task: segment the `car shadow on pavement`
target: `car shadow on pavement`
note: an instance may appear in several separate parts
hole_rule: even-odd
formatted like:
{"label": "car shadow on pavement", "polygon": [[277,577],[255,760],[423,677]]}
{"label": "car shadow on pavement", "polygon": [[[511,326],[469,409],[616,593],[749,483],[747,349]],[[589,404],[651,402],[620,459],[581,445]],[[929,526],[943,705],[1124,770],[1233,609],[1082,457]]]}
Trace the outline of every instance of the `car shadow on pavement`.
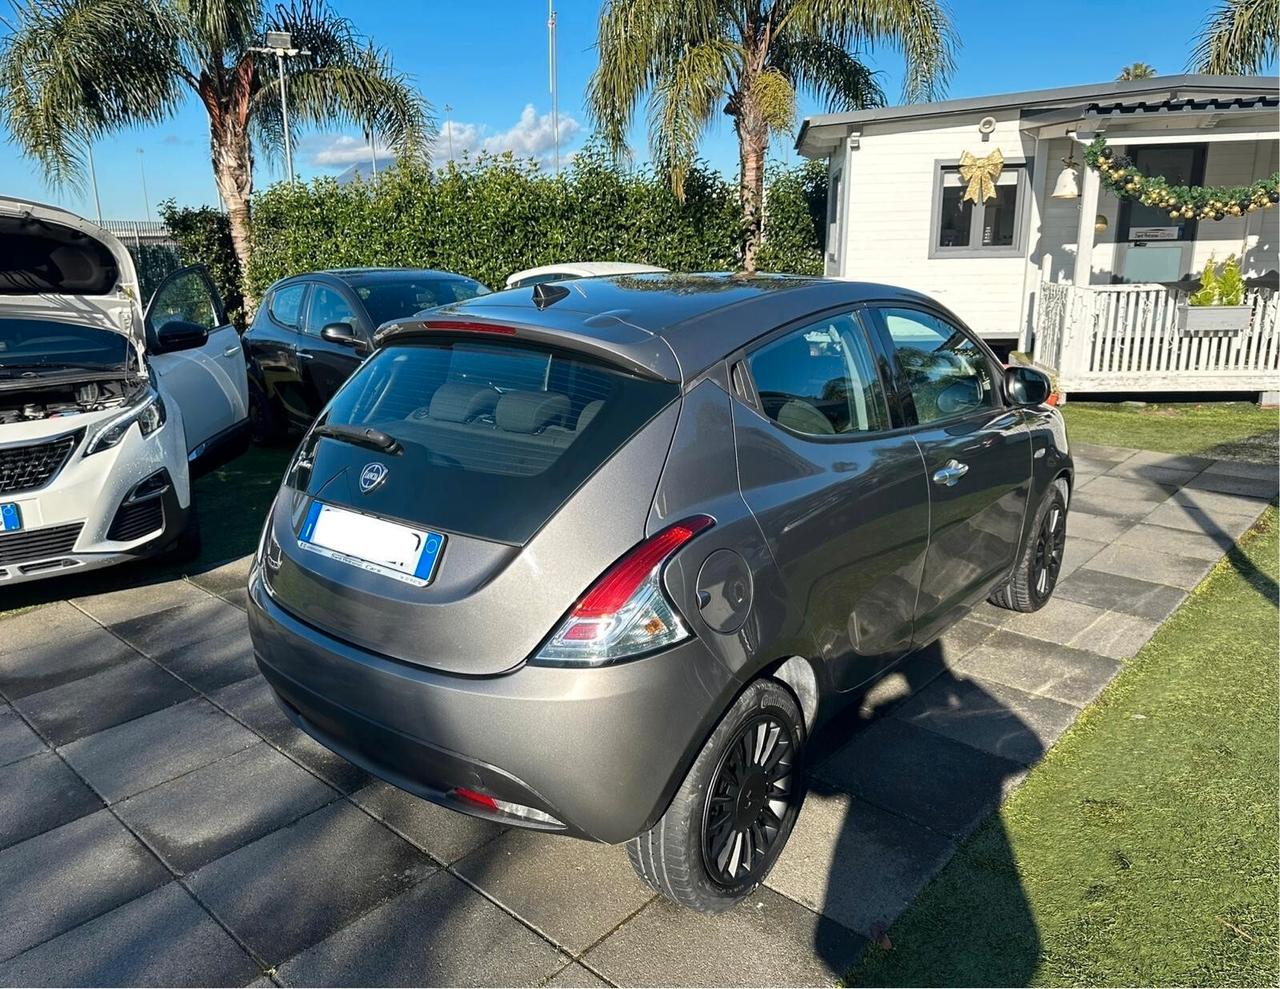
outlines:
{"label": "car shadow on pavement", "polygon": [[[912,655],[817,733],[812,743],[810,795],[792,841],[816,818],[834,811],[836,833],[821,903],[812,904],[822,913],[813,948],[837,972],[851,928],[869,939],[863,962],[874,970],[873,981],[953,985],[1025,985],[1032,979],[1040,959],[1041,940],[1009,839],[998,812],[1001,802],[1046,751],[1034,728],[995,693],[1000,686],[964,676],[949,665],[946,645],[936,643]],[[888,930],[957,854],[964,861],[965,889],[933,891],[954,898],[954,923],[945,930],[924,930],[910,923]],[[895,980],[894,950],[909,951],[913,964]]]}

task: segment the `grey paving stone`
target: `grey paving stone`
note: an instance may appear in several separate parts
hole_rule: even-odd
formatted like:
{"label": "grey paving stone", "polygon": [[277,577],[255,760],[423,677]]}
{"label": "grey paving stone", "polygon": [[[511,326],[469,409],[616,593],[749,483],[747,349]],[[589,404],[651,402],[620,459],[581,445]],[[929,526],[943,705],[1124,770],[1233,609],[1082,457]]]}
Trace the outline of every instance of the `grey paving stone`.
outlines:
{"label": "grey paving stone", "polygon": [[1069,535],[1066,541],[1062,560],[1059,571],[1059,579],[1063,579],[1081,566],[1084,565],[1106,546],[1104,542],[1089,540]]}
{"label": "grey paving stone", "polygon": [[210,599],[208,593],[184,580],[179,578],[72,599],[73,603],[105,626],[145,617],[166,609]]}
{"label": "grey paving stone", "polygon": [[1109,612],[1070,641],[1071,646],[1117,660],[1125,660],[1134,656],[1150,639],[1161,625],[1158,621],[1117,612]]}
{"label": "grey paving stone", "polygon": [[1132,526],[1130,522],[1116,517],[1093,515],[1079,510],[1072,504],[1067,520],[1068,544],[1078,538],[1092,542],[1105,544],[1115,540]]}
{"label": "grey paving stone", "polygon": [[1130,457],[1126,459],[1126,463],[1134,465],[1145,465],[1175,469],[1191,470],[1199,472],[1210,466],[1214,461],[1210,458],[1191,455],[1173,454],[1156,451],[1138,450]]}
{"label": "grey paving stone", "polygon": [[257,737],[203,699],[197,698],[75,741],[60,750],[68,761],[110,804],[208,764],[256,743]]}
{"label": "grey paving stone", "polygon": [[1224,475],[1274,481],[1280,476],[1280,470],[1276,465],[1242,461],[1216,461],[1204,470],[1206,475]]}
{"label": "grey paving stone", "polygon": [[962,838],[999,804],[1003,794],[1026,774],[1023,766],[890,717],[870,726],[814,770],[815,788],[826,784],[932,829]]}
{"label": "grey paving stone", "polygon": [[111,630],[145,654],[155,657],[191,647],[195,643],[247,634],[247,617],[242,611],[215,596],[204,594],[202,599],[115,623],[110,626]]}
{"label": "grey paving stone", "polygon": [[1072,443],[1071,450],[1073,455],[1080,454],[1092,460],[1104,461],[1115,464],[1129,459],[1145,452],[1132,448],[1124,448],[1085,443]]}
{"label": "grey paving stone", "polygon": [[1111,467],[1107,472],[1111,475],[1149,481],[1162,484],[1181,485],[1193,478],[1200,472],[1196,468],[1188,469],[1138,462],[1131,459]]}
{"label": "grey paving stone", "polygon": [[10,706],[4,704],[0,709],[0,767],[48,750],[45,744]]}
{"label": "grey paving stone", "polygon": [[1229,515],[1242,515],[1256,519],[1264,509],[1268,499],[1241,494],[1185,487],[1170,499],[1173,503],[1199,509],[1202,513],[1212,516],[1218,513]]}
{"label": "grey paving stone", "polygon": [[1157,503],[1149,501],[1120,499],[1103,495],[1093,495],[1085,488],[1075,493],[1072,498],[1070,508],[1072,512],[1076,511],[1110,518],[1135,522],[1149,513]]}
{"label": "grey paving stone", "polygon": [[459,813],[413,795],[381,780],[375,780],[350,796],[353,801],[408,840],[441,862],[449,864],[503,833],[504,828],[492,822]]}
{"label": "grey paving stone", "polygon": [[1119,662],[1090,652],[1028,637],[1006,629],[999,631],[967,656],[960,664],[961,671],[984,681],[992,681],[1079,707],[1090,703],[1111,680],[1119,668]]}
{"label": "grey paving stone", "polygon": [[241,751],[121,802],[116,812],[178,874],[188,873],[338,798],[338,793],[264,742]]}
{"label": "grey paving stone", "polygon": [[[388,986],[536,985],[565,963],[562,955],[539,937],[450,874],[440,872],[282,965],[278,976],[284,985],[350,986],[355,985]],[[386,946],[372,951],[371,946]]]}
{"label": "grey paving stone", "polygon": [[947,838],[873,805],[844,794],[810,792],[791,837],[766,881],[769,887],[866,937],[878,923],[887,928],[954,852],[955,845]]}
{"label": "grey paving stone", "polygon": [[893,712],[892,716],[1003,757],[1028,765],[1037,761],[1054,741],[1070,726],[1079,711],[1074,706],[994,682],[940,678],[921,694]]}
{"label": "grey paving stone", "polygon": [[248,583],[248,575],[252,565],[253,558],[252,553],[205,571],[189,575],[188,579],[197,585],[215,594],[222,596],[230,592],[245,589]]}
{"label": "grey paving stone", "polygon": [[1212,474],[1205,472],[1186,484],[1185,490],[1215,492],[1263,500],[1274,499],[1280,486],[1280,481],[1274,475],[1268,478],[1246,477],[1222,473]]}
{"label": "grey paving stone", "polygon": [[170,875],[150,852],[121,826],[108,811],[104,809],[0,851],[0,954],[2,961],[166,883]]}
{"label": "grey paving stone", "polygon": [[522,830],[512,830],[468,855],[454,866],[457,872],[556,943],[575,953],[582,951],[639,908],[655,894],[635,875],[622,848]]}
{"label": "grey paving stone", "polygon": [[369,774],[318,743],[295,726],[285,715],[275,700],[265,680],[260,676],[240,681],[211,693],[210,698],[296,760],[345,793],[351,793],[368,784],[373,779]]}
{"label": "grey paving stone", "polygon": [[1114,545],[1092,557],[1087,566],[1091,569],[1161,583],[1187,590],[1193,589],[1214,565],[1208,561],[1147,550],[1140,550],[1124,545]]}
{"label": "grey paving stone", "polygon": [[233,932],[267,963],[275,965],[328,936],[355,918],[421,881],[435,870],[424,854],[346,801],[338,801],[233,852],[193,873],[189,881],[198,898]]}
{"label": "grey paving stone", "polygon": [[1183,505],[1171,502],[1159,506],[1143,519],[1142,523],[1203,534],[1220,535],[1237,539],[1252,527],[1257,518],[1256,514],[1235,512],[1207,511],[1188,505]]}
{"label": "grey paving stone", "polygon": [[861,936],[762,886],[736,908],[714,915],[700,915],[673,905],[659,897],[584,956],[587,964],[618,986],[800,986],[828,985],[841,979],[861,953],[867,942]]}
{"label": "grey paving stone", "polygon": [[155,660],[201,691],[210,692],[239,681],[259,675],[247,629],[238,632],[227,634],[209,640],[195,641],[155,655]]}
{"label": "grey paving stone", "polygon": [[243,611],[247,612],[248,608],[248,592],[247,588],[241,588],[223,592],[221,596],[229,603]]}
{"label": "grey paving stone", "polygon": [[66,636],[53,636],[48,642],[29,644],[19,648],[0,648],[0,692],[12,700],[93,674],[138,657],[136,651],[104,629],[90,622],[89,630]]}
{"label": "grey paving stone", "polygon": [[863,951],[866,939],[763,886],[732,910],[712,915],[696,915],[659,897],[588,952],[583,960],[615,985],[828,985],[840,979]]}
{"label": "grey paving stone", "polygon": [[169,883],[27,951],[0,966],[0,986],[133,986],[156,985],[195,986],[242,985],[259,971],[256,964],[177,883]]}
{"label": "grey paving stone", "polygon": [[53,751],[45,752],[0,768],[0,848],[4,848],[103,808],[103,803],[66,765]]}
{"label": "grey paving stone", "polygon": [[145,658],[138,657],[94,674],[15,700],[14,705],[52,745],[61,746],[77,739],[173,705],[194,697],[193,691],[174,677]]}
{"label": "grey paving stone", "polygon": [[1095,500],[1100,498],[1143,502],[1160,503],[1178,490],[1178,486],[1110,475],[1104,475],[1092,479],[1081,485],[1078,491],[1082,495]]}
{"label": "grey paving stone", "polygon": [[610,984],[593,973],[581,964],[576,962],[566,966],[543,984],[550,989],[596,989],[610,986]]}
{"label": "grey paving stone", "polygon": [[99,626],[92,619],[68,603],[60,601],[0,618],[0,655],[34,646],[48,645],[56,641],[64,641],[78,635],[96,630]]}
{"label": "grey paving stone", "polygon": [[1120,536],[1116,542],[1139,549],[1167,553],[1215,562],[1235,545],[1235,540],[1228,534],[1217,532],[1196,532],[1140,522]]}
{"label": "grey paving stone", "polygon": [[[1055,594],[1040,611],[1029,613],[1009,612],[1009,618],[1003,623],[1002,628],[1051,643],[1067,644],[1083,630],[1102,617],[1105,611],[1101,608],[1059,597]],[[992,640],[987,640],[988,647],[995,647]]]}
{"label": "grey paving stone", "polygon": [[1078,454],[1074,454],[1073,459],[1073,464],[1077,480],[1106,473],[1116,466],[1115,462],[1097,459]]}
{"label": "grey paving stone", "polygon": [[1085,568],[1078,571],[1055,588],[1054,598],[1075,601],[1161,622],[1171,614],[1187,596],[1185,591],[1166,585]]}
{"label": "grey paving stone", "polygon": [[861,696],[841,720],[842,725],[855,716],[862,722],[869,722],[884,716],[896,706],[920,691],[935,678],[944,673],[952,662],[982,636],[991,632],[993,627],[966,619],[955,626],[937,642],[905,657],[888,672],[862,690]]}

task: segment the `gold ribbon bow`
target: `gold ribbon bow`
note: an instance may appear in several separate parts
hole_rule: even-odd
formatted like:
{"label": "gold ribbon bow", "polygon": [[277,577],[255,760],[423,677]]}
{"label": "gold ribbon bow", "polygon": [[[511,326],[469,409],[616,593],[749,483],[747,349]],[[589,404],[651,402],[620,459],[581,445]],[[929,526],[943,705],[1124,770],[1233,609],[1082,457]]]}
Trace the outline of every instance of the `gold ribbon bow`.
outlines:
{"label": "gold ribbon bow", "polygon": [[978,203],[996,196],[995,184],[1003,168],[1003,158],[1001,150],[997,149],[979,160],[972,153],[965,151],[960,159],[959,171],[962,178],[968,185],[962,199]]}

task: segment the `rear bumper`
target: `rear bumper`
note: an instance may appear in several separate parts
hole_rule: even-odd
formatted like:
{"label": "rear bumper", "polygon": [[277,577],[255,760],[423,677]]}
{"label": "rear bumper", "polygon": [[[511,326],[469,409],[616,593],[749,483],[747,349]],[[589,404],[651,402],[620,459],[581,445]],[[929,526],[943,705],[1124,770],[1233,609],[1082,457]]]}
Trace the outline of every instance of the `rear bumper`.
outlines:
{"label": "rear bumper", "polygon": [[577,670],[525,667],[501,676],[469,678],[438,673],[390,660],[332,638],[293,618],[269,598],[256,574],[250,584],[249,618],[256,659],[287,715],[318,741],[378,776],[421,797],[478,816],[493,816],[450,795],[457,786],[545,812],[564,826],[533,824],[500,816],[505,823],[544,828],[609,843],[622,842],[649,828],[662,815],[703,741],[733,697],[737,684],[696,638],[655,656],[600,669]]}

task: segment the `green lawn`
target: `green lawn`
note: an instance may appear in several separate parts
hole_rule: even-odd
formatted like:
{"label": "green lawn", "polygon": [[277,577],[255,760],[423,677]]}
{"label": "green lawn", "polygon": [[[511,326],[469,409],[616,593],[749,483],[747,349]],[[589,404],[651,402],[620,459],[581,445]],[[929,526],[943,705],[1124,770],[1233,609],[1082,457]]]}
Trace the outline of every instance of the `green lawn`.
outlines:
{"label": "green lawn", "polygon": [[291,449],[254,447],[230,464],[199,479],[194,488],[202,536],[202,552],[196,561],[180,566],[145,560],[78,575],[70,575],[19,585],[0,591],[0,615],[57,600],[163,580],[186,573],[198,573],[254,551],[266,513],[291,455]]}
{"label": "green lawn", "polygon": [[1280,411],[1258,409],[1256,405],[1242,402],[1149,404],[1140,406],[1122,404],[1068,401],[1063,407],[1071,439],[1078,442],[1137,448],[1177,454],[1195,454],[1221,459],[1246,460],[1272,464],[1280,463],[1277,447],[1277,436],[1280,429]]}
{"label": "green lawn", "polygon": [[1000,810],[987,821],[889,932],[890,950],[873,945],[847,982],[854,985],[1278,985],[1278,925],[1277,618],[1277,514],[1274,507],[1121,673]]}

